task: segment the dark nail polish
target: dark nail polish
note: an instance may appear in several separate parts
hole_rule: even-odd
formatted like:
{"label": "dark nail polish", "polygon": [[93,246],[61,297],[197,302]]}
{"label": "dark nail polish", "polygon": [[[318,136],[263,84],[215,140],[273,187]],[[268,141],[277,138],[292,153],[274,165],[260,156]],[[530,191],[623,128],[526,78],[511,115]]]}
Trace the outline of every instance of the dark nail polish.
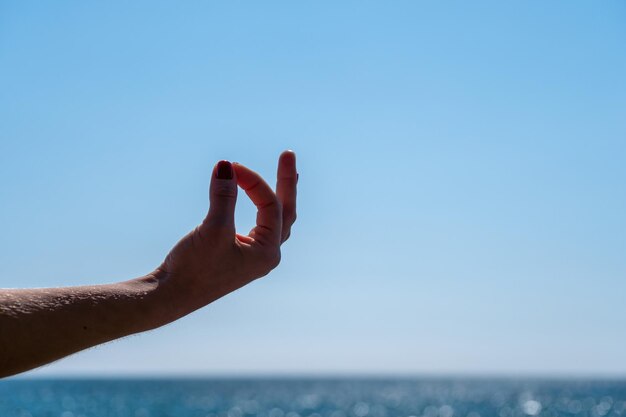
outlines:
{"label": "dark nail polish", "polygon": [[217,179],[224,179],[228,180],[233,178],[233,174],[231,162],[224,160],[218,162],[216,175]]}

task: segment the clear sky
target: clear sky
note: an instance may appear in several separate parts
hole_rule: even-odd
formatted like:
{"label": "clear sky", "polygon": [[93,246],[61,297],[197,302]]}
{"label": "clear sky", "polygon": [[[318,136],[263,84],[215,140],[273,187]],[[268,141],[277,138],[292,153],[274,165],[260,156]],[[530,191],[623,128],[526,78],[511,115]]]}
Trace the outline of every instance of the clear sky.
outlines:
{"label": "clear sky", "polygon": [[[31,374],[68,374],[441,373],[626,375],[626,3],[618,1],[422,2],[407,1],[285,2],[84,2],[0,2],[0,8],[0,287],[34,287],[105,283],[143,275],[157,266],[177,239],[202,220],[207,208],[207,189],[212,165],[221,158],[242,162],[272,179],[279,151],[290,148],[299,154],[299,218],[278,269],[267,277],[170,326],[84,352]],[[241,198],[237,214],[238,228],[247,232],[254,219],[251,203]]]}

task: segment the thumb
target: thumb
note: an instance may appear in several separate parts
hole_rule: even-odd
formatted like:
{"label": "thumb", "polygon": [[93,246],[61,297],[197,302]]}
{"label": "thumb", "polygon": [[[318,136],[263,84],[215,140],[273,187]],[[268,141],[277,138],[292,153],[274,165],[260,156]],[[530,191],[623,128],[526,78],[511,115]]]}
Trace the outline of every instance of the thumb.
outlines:
{"label": "thumb", "polygon": [[213,170],[209,192],[210,202],[209,211],[205,223],[216,226],[234,228],[234,215],[237,196],[237,184],[236,175],[229,161],[222,160],[217,163]]}

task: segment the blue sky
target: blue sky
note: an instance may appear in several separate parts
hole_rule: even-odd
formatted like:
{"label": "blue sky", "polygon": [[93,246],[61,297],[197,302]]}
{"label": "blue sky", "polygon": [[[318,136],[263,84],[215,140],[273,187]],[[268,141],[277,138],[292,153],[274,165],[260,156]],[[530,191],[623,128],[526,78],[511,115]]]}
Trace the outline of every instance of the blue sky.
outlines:
{"label": "blue sky", "polygon": [[[242,162],[272,179],[278,152],[291,147],[299,154],[299,220],[283,252],[283,263],[271,275],[168,327],[84,352],[31,374],[142,374],[445,373],[587,375],[626,375],[626,188],[626,4],[617,1],[495,2],[75,2],[1,2],[0,16],[0,287],[34,287],[104,283],[144,275],[159,264],[172,245],[205,216],[210,169],[219,158]],[[254,219],[252,204],[241,198],[237,213],[238,229],[248,231]]]}

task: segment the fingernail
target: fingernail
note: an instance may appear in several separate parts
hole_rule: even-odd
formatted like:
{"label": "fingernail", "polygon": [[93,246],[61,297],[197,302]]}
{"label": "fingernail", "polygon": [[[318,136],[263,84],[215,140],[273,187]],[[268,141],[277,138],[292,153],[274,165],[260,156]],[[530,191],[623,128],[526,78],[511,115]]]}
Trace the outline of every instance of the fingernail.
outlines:
{"label": "fingernail", "polygon": [[231,162],[224,160],[218,162],[217,167],[216,178],[219,179],[224,179],[228,180],[233,178],[233,174]]}

